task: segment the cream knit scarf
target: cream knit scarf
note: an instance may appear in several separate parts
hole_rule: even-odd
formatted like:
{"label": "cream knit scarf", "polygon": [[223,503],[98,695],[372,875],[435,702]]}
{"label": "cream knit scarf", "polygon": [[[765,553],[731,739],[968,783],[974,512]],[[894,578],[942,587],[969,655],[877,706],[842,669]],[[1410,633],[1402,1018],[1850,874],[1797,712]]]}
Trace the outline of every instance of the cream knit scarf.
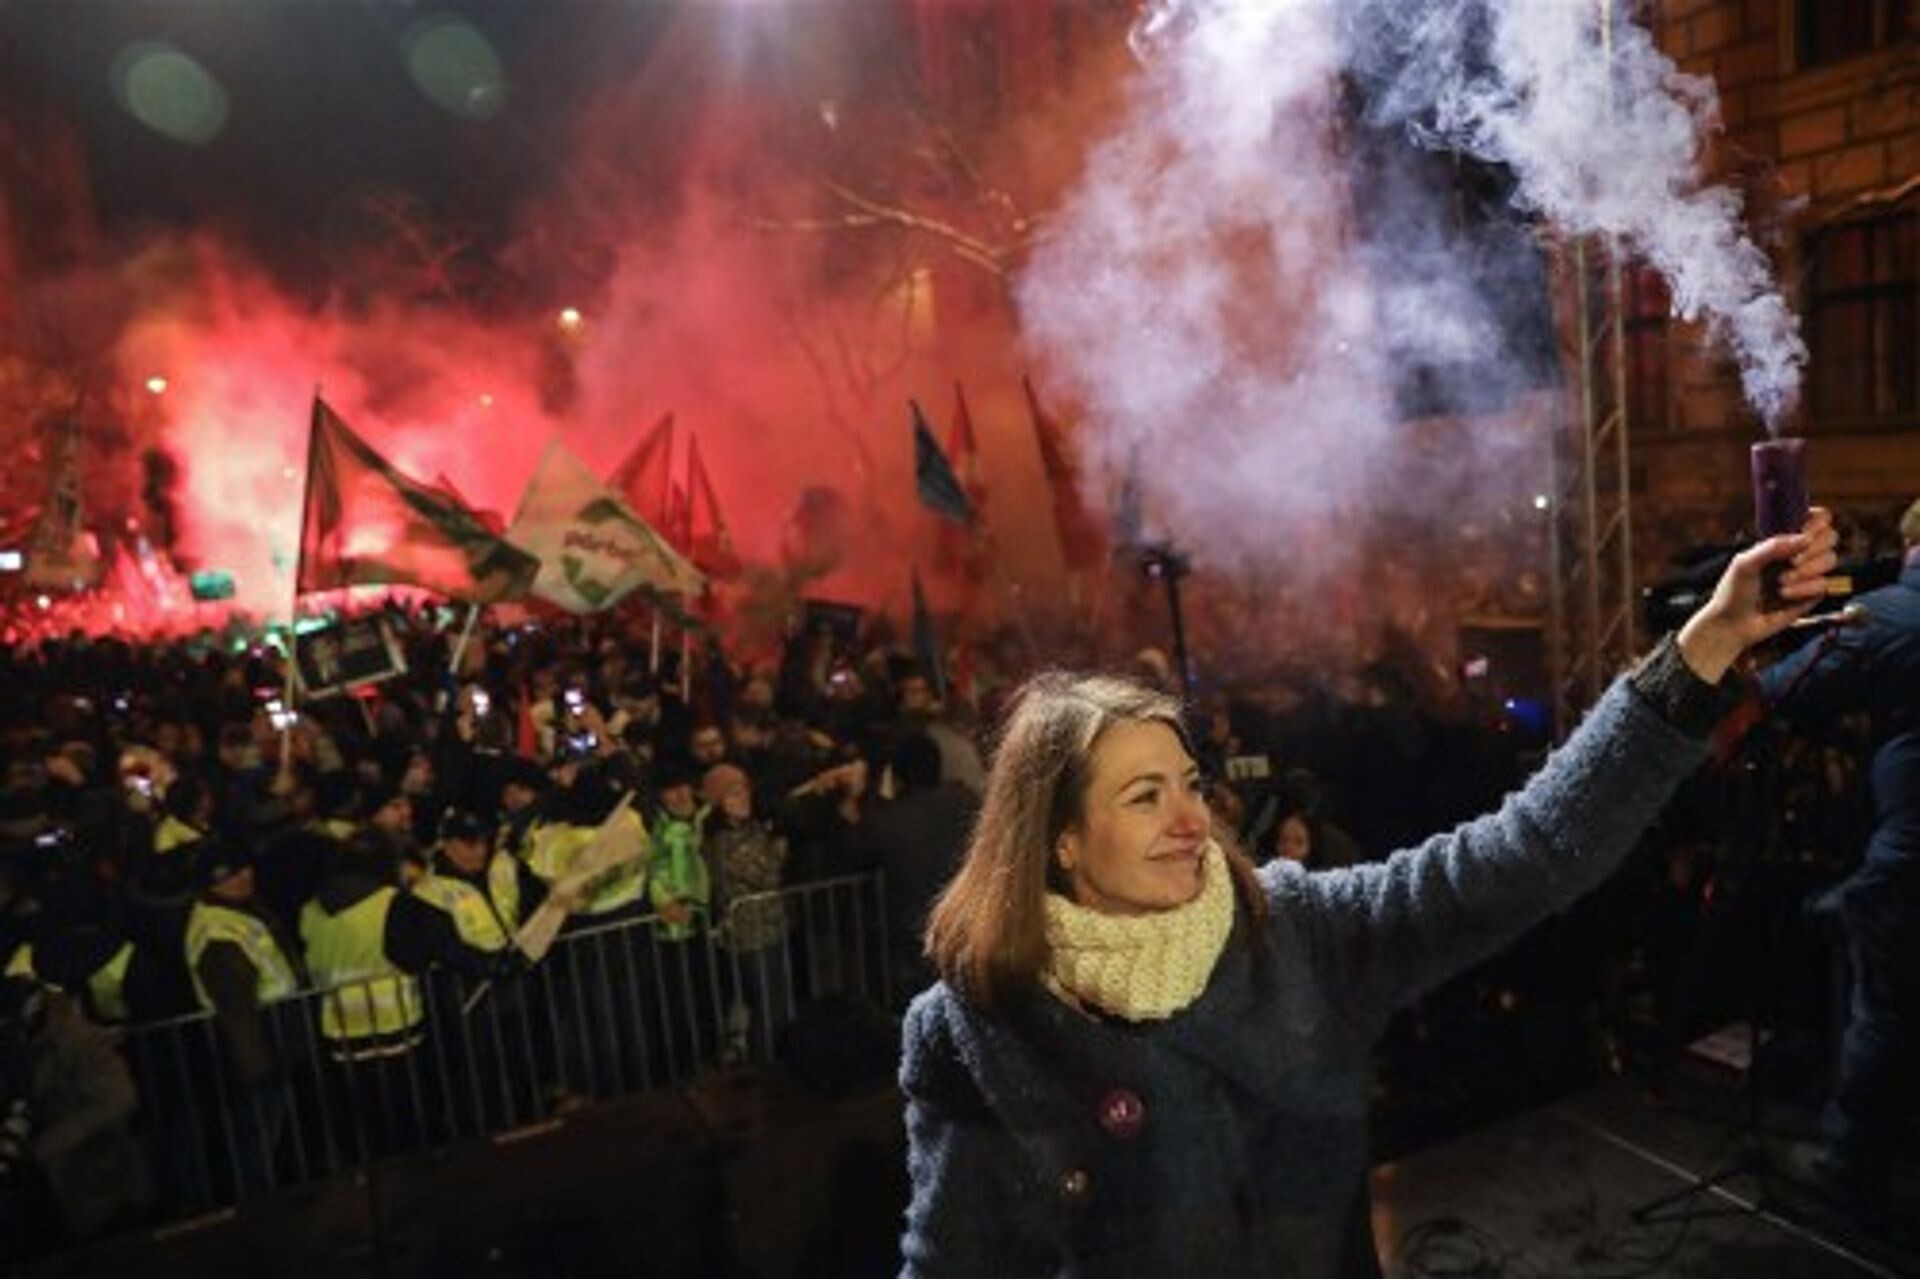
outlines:
{"label": "cream knit scarf", "polygon": [[1129,1021],[1163,1020],[1186,1007],[1201,995],[1231,931],[1235,909],[1232,878],[1219,845],[1210,842],[1205,851],[1201,892],[1190,902],[1168,910],[1133,916],[1103,914],[1050,892],[1045,899],[1046,933],[1051,953],[1042,981],[1058,996]]}

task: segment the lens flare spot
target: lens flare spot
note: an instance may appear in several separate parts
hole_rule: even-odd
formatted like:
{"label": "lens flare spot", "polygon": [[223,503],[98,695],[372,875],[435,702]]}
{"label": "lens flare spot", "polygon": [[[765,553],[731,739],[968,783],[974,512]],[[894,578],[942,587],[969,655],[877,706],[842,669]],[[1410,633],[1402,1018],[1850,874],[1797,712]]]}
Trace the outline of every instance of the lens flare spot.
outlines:
{"label": "lens flare spot", "polygon": [[508,95],[504,72],[491,45],[480,31],[460,19],[440,15],[420,20],[409,28],[402,41],[406,66],[418,89],[449,114],[472,120],[492,119],[504,109]]}
{"label": "lens flare spot", "polygon": [[216,80],[191,57],[168,43],[144,40],[125,47],[115,59],[111,71],[111,88],[118,103],[147,127],[176,141],[201,147],[214,139],[225,125],[229,111],[228,95]]}

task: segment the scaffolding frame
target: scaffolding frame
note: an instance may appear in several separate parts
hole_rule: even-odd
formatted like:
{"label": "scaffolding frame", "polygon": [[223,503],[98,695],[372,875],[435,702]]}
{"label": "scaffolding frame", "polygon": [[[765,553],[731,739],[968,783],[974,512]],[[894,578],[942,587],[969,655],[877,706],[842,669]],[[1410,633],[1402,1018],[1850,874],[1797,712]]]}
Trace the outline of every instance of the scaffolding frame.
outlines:
{"label": "scaffolding frame", "polygon": [[[1571,386],[1548,453],[1551,510],[1549,554],[1549,655],[1556,736],[1565,737],[1582,711],[1596,701],[1610,679],[1631,660],[1637,650],[1625,307],[1625,266],[1619,238],[1607,234],[1572,242],[1561,254],[1563,291],[1574,312],[1562,330],[1570,345]],[[1597,0],[1603,55],[1611,59],[1615,0]]]}

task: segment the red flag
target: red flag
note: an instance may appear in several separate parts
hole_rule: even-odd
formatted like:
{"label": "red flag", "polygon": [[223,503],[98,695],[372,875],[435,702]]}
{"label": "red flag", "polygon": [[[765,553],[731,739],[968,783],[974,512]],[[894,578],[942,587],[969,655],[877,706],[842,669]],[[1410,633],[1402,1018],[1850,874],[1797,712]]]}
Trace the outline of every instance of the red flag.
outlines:
{"label": "red flag", "polygon": [[[980,478],[979,452],[977,439],[962,385],[957,380],[955,406],[947,438],[946,455],[974,516],[965,528],[943,521],[938,530],[936,562],[943,572],[959,579],[970,589],[985,579],[990,562],[984,523],[985,487]],[[971,611],[971,589],[962,603],[963,614]]]}
{"label": "red flag", "polygon": [[1080,496],[1077,464],[1071,454],[1062,429],[1041,407],[1030,379],[1023,377],[1023,384],[1045,473],[1051,493],[1056,525],[1068,571],[1082,571],[1098,566],[1104,558],[1104,548],[1099,530],[1086,511]]}
{"label": "red flag", "polygon": [[686,489],[677,483],[672,483],[665,502],[664,516],[658,529],[673,547],[685,554],[691,542],[690,505]]}
{"label": "red flag", "polygon": [[621,496],[629,508],[651,526],[671,534],[667,526],[668,506],[670,494],[670,467],[675,426],[674,414],[668,411],[609,476],[608,485]]}
{"label": "red flag", "polygon": [[457,599],[486,602],[523,597],[539,568],[539,560],[490,533],[473,513],[447,495],[402,474],[358,436],[318,397],[314,400],[296,591],[304,593],[373,584],[411,584]]}
{"label": "red flag", "polygon": [[704,465],[697,438],[689,433],[688,541],[686,551],[695,566],[712,576],[729,577],[737,575],[742,566],[732,547],[730,536],[709,476]]}

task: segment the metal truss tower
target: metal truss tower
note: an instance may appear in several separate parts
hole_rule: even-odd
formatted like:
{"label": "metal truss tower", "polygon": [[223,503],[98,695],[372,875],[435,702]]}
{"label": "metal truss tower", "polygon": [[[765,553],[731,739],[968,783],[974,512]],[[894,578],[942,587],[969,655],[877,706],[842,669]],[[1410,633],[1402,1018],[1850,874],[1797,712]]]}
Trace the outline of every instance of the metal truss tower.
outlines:
{"label": "metal truss tower", "polygon": [[[1549,651],[1556,733],[1562,737],[1635,652],[1636,595],[1633,571],[1631,481],[1624,293],[1625,273],[1620,243],[1609,235],[1575,242],[1561,254],[1562,311],[1573,311],[1562,324],[1563,343],[1568,343],[1569,394],[1548,455],[1552,512],[1549,557]],[[1604,56],[1611,57],[1613,30],[1622,19],[1614,0],[1596,0]]]}

